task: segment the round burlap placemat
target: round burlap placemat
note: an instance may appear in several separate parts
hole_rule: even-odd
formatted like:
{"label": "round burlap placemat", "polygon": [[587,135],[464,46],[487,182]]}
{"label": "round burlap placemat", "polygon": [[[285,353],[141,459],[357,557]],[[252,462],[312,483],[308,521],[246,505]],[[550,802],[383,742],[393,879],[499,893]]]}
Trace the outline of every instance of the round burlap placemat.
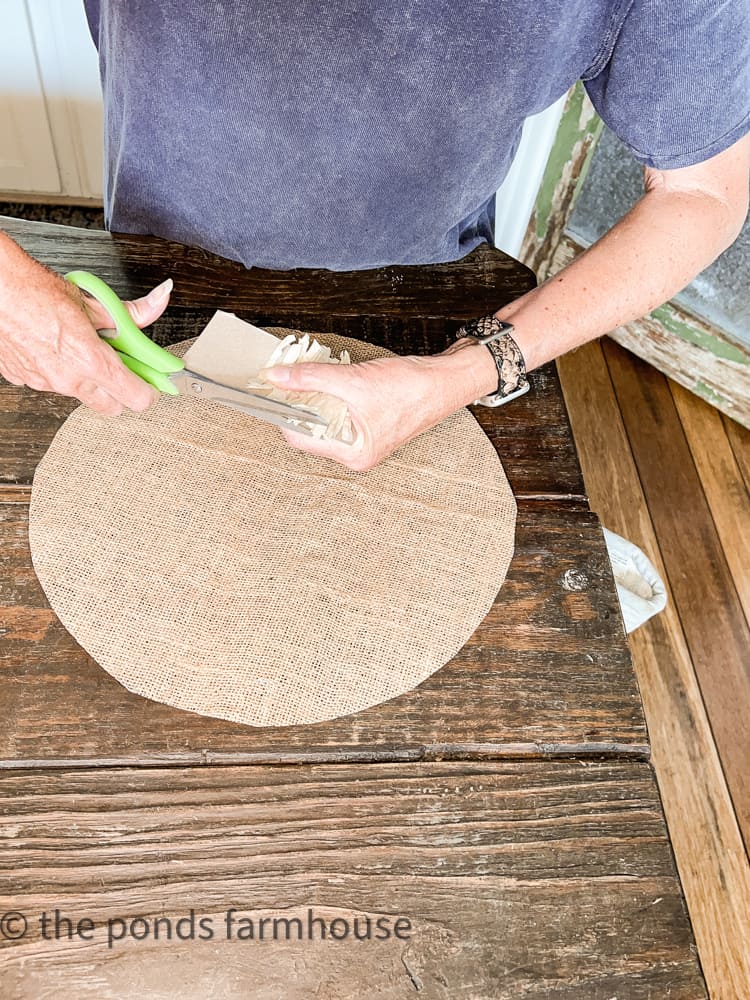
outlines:
{"label": "round burlap placemat", "polygon": [[[276,428],[232,409],[190,397],[162,397],[147,414],[105,418],[81,406],[64,422],[34,477],[29,528],[33,565],[53,610],[81,646],[110,674],[132,692],[183,709],[256,726],[314,723],[359,711],[411,690],[452,658],[486,615],[502,583],[513,552],[516,505],[495,449],[466,409],[406,445],[374,470],[361,474],[290,448]],[[389,353],[358,341],[326,335],[318,339],[359,361]],[[180,355],[191,345],[187,342],[172,348]]]}

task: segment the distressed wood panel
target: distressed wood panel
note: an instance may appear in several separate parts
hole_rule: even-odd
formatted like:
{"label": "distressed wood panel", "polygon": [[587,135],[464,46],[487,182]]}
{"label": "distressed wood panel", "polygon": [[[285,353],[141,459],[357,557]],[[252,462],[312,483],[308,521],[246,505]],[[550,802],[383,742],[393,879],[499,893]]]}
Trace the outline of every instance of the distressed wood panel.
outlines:
{"label": "distressed wood panel", "polygon": [[[644,703],[654,766],[677,863],[693,925],[703,969],[712,997],[728,1000],[750,994],[750,955],[745,944],[750,938],[750,868],[690,654],[686,644],[677,608],[670,592],[666,609],[628,637]],[[656,536],[602,348],[597,341],[563,357],[557,363],[592,505],[607,526],[643,547],[669,587]],[[695,406],[704,405],[689,395]],[[699,580],[692,583],[702,591]]]}
{"label": "distressed wood panel", "polygon": [[[0,847],[0,905],[27,914],[28,934],[0,950],[4,995],[20,1000],[49,995],[69,997],[175,996],[309,997],[348,998],[366,993],[389,998],[422,995],[453,1000],[552,997],[569,1000],[666,996],[681,1000],[706,997],[652,777],[646,763],[528,763],[339,767],[149,769],[6,776],[0,780],[0,802],[6,834]],[[311,917],[366,927],[365,918],[402,919],[400,940],[305,940]],[[153,939],[154,918],[185,919],[191,911],[214,935],[206,940],[184,940]],[[41,939],[39,915],[49,912],[48,936],[54,937],[54,909],[70,919],[91,918],[90,941],[68,940],[63,923],[59,941]],[[277,924],[277,940],[237,940],[238,921],[260,923],[272,937],[274,918],[299,918],[300,925]],[[236,907],[229,941],[225,913]],[[148,938],[133,941],[129,928],[142,935],[145,918]],[[107,920],[115,940],[107,947]]]}
{"label": "distressed wood panel", "polygon": [[520,257],[537,275],[540,281],[558,269],[554,261],[555,252],[564,234],[566,225],[581,186],[586,177],[593,152],[603,127],[601,122],[580,80],[569,92],[563,113],[521,249]]}
{"label": "distressed wood panel", "polygon": [[625,640],[608,560],[597,519],[584,509],[527,501],[519,505],[516,554],[496,605],[457,657],[412,692],[341,720],[316,725],[257,729],[206,718],[159,705],[127,692],[80,649],[49,608],[29,562],[26,505],[0,504],[0,550],[5,554],[0,577],[0,665],[4,680],[4,697],[0,706],[0,751],[5,767],[37,762],[58,766],[67,762],[250,760],[380,759],[503,754],[614,753],[645,755],[647,741],[640,700]]}
{"label": "distressed wood panel", "polygon": [[346,316],[354,319],[371,316],[439,317],[456,322],[494,310],[535,286],[534,273],[512,258],[485,244],[461,260],[443,264],[411,266],[393,266],[354,272],[303,269],[272,271],[260,268],[249,269],[200,249],[147,236],[133,236],[45,224],[0,217],[0,227],[38,260],[61,272],[78,268],[92,270],[128,298],[143,294],[170,275],[176,284],[172,299],[174,306],[242,311],[259,316],[275,315],[281,325],[300,316]]}

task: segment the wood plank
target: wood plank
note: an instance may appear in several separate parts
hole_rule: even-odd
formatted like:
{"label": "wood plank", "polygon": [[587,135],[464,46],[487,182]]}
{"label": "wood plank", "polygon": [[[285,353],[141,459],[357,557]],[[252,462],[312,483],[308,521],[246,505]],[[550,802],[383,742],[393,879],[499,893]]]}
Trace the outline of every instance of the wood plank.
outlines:
{"label": "wood plank", "polygon": [[662,556],[695,668],[746,845],[750,844],[750,728],[747,724],[747,707],[750,702],[750,632],[666,379],[659,373],[607,339],[603,347],[621,405],[625,425],[656,532],[661,541]]}
{"label": "wood plank", "polygon": [[4,765],[131,762],[278,761],[417,759],[425,757],[620,753],[645,756],[647,744],[640,700],[623,632],[610,569],[598,522],[587,510],[526,501],[519,505],[516,552],[496,605],[459,655],[415,690],[375,708],[330,723],[258,729],[197,716],[151,702],[127,692],[78,647],[49,608],[32,569],[28,548],[26,505],[0,504],[0,627],[4,632],[0,649],[4,697],[0,706],[0,752]]}
{"label": "wood plank", "polygon": [[29,504],[31,496],[31,487],[27,485],[4,484],[0,483],[0,504],[11,504],[20,503]]}
{"label": "wood plank", "polygon": [[737,462],[720,413],[676,383],[670,381],[669,385],[706,498],[746,620],[750,622],[750,493]]}
{"label": "wood plank", "polygon": [[[516,762],[323,767],[156,769],[7,775],[0,780],[0,804],[6,832],[0,850],[0,907],[25,913],[29,931],[0,950],[0,974],[5,994],[19,1000],[50,996],[102,999],[127,996],[349,997],[363,994],[396,999],[416,993],[447,1000],[516,1000],[519,996],[573,1000],[667,996],[679,1000],[706,997],[651,771],[644,763]],[[48,913],[47,937],[54,938],[54,909],[77,925],[85,917],[88,940],[67,939],[66,925],[58,921],[60,940],[42,940],[39,915]],[[388,920],[389,940],[352,941],[355,918],[366,934],[366,918]],[[168,918],[176,932],[167,941],[165,919],[157,940],[153,930],[156,917]],[[256,940],[237,940],[240,919],[255,930]],[[203,940],[190,940],[190,910],[196,931],[213,934]],[[310,918],[325,919],[329,935],[325,941]],[[236,908],[228,941],[225,913]],[[336,932],[349,938],[332,942],[330,929],[337,918]],[[107,921],[115,940],[107,947]],[[392,934],[399,916],[401,940]],[[176,938],[180,917],[185,939]]]}
{"label": "wood plank", "polygon": [[376,316],[436,317],[458,321],[492,311],[533,288],[536,283],[532,270],[485,243],[462,260],[432,265],[394,266],[351,272],[305,269],[274,271],[258,268],[249,269],[200,249],[152,237],[109,233],[0,217],[0,227],[36,259],[60,272],[78,268],[93,270],[126,298],[143,294],[170,275],[176,284],[172,299],[174,306],[242,311],[261,316],[271,311],[281,322],[300,315],[361,317]]}
{"label": "wood plank", "polygon": [[743,477],[746,489],[750,492],[750,430],[725,416],[723,420],[725,431],[729,440],[737,463]]}
{"label": "wood plank", "polygon": [[[674,599],[670,593],[667,609],[629,636],[647,720],[654,765],[677,862],[711,996],[727,999],[750,995],[750,956],[745,945],[750,938],[750,869],[692,661],[686,645]],[[607,526],[641,546],[670,587],[647,505],[601,345],[595,342],[557,361],[592,505]],[[701,582],[693,581],[701,594],[706,593]]]}

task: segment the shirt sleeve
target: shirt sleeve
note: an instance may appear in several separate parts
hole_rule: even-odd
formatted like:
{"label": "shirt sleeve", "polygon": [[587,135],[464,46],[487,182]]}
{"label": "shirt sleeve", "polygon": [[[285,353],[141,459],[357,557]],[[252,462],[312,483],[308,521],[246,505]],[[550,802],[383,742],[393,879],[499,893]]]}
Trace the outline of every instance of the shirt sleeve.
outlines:
{"label": "shirt sleeve", "polygon": [[633,0],[610,49],[583,79],[587,91],[602,120],[624,141],[639,162],[657,169],[673,169],[697,164],[725,150],[750,130],[750,3],[746,0]]}

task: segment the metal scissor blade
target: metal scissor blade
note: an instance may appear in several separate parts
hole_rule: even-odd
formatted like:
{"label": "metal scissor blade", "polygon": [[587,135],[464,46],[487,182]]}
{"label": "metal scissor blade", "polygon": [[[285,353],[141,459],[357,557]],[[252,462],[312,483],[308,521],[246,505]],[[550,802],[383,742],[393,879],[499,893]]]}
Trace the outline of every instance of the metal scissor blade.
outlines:
{"label": "metal scissor blade", "polygon": [[186,369],[168,376],[182,394],[200,397],[252,415],[278,426],[290,428],[299,433],[308,434],[313,433],[299,422],[326,427],[328,422],[314,411],[274,400],[260,393],[239,389],[219,383],[205,376]]}

